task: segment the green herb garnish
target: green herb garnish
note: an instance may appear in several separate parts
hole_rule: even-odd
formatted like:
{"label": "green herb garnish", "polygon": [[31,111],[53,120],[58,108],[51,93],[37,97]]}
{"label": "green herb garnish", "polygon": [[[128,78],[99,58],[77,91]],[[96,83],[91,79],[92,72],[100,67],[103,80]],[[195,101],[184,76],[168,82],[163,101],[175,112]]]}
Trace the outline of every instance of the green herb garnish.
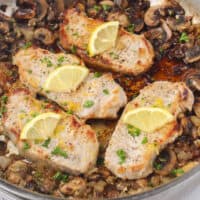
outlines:
{"label": "green herb garnish", "polygon": [[103,92],[105,95],[109,95],[109,90],[108,89],[104,89]]}
{"label": "green herb garnish", "polygon": [[148,138],[146,137],[144,137],[142,141],[142,144],[144,144],[148,143]]}
{"label": "green herb garnish", "polygon": [[177,168],[179,169],[175,169],[171,171],[171,174],[174,176],[180,175],[184,173],[184,170],[181,168]]}
{"label": "green herb garnish", "polygon": [[102,73],[100,72],[95,72],[94,75],[95,78],[98,78],[102,76]]}
{"label": "green herb garnish", "polygon": [[134,32],[135,26],[134,24],[130,24],[127,28],[128,32],[134,33],[132,32]]}
{"label": "green herb garnish", "polygon": [[189,38],[186,32],[183,32],[180,37],[179,40],[181,42],[189,42]]}
{"label": "green herb garnish", "polygon": [[94,5],[93,7],[98,13],[100,11],[101,7],[97,5]]}
{"label": "green herb garnish", "polygon": [[88,108],[92,107],[94,104],[94,102],[90,100],[89,100],[85,101],[85,103],[83,105],[83,107]]}
{"label": "green herb garnish", "polygon": [[51,138],[48,138],[47,141],[46,139],[42,145],[44,147],[48,148],[49,145],[51,141]]}
{"label": "green herb garnish", "polygon": [[4,94],[1,98],[1,103],[5,104],[6,102],[7,104],[8,97],[5,95]]}
{"label": "green herb garnish", "polygon": [[154,168],[157,170],[161,170],[162,168],[162,164],[154,162]]}
{"label": "green herb garnish", "polygon": [[125,162],[126,158],[126,153],[123,149],[119,149],[119,151],[118,149],[116,153],[119,158],[119,164],[123,164]]}
{"label": "green herb garnish", "polygon": [[76,46],[73,45],[71,48],[71,51],[74,55],[77,51],[77,50]]}
{"label": "green herb garnish", "polygon": [[64,58],[66,57],[62,56],[60,57],[59,57],[57,61],[58,63],[57,62],[58,67],[60,67],[64,61],[66,59]]}
{"label": "green herb garnish", "polygon": [[102,7],[104,11],[108,11],[111,7],[111,6],[104,4],[103,3]]}
{"label": "green herb garnish", "polygon": [[67,110],[66,113],[72,115],[73,114],[73,110]]}
{"label": "green herb garnish", "polygon": [[23,47],[23,49],[27,49],[32,46],[32,42],[29,41],[28,43],[27,41]]}
{"label": "green herb garnish", "polygon": [[23,149],[26,150],[30,149],[30,145],[26,142],[24,142],[24,144]]}
{"label": "green herb garnish", "polygon": [[128,131],[128,132],[131,136],[136,137],[140,135],[141,134],[141,130],[131,125],[127,125]]}
{"label": "green herb garnish", "polygon": [[67,152],[63,151],[58,145],[57,147],[55,147],[53,151],[50,153],[53,155],[58,155],[63,157],[66,158],[68,157]]}
{"label": "green herb garnish", "polygon": [[53,177],[53,179],[58,181],[67,182],[69,176],[67,175],[69,174],[62,174],[61,172],[57,172]]}
{"label": "green herb garnish", "polygon": [[49,58],[47,57],[43,57],[45,58],[41,59],[41,62],[46,64],[48,68],[49,67],[52,67],[53,65],[53,64]]}

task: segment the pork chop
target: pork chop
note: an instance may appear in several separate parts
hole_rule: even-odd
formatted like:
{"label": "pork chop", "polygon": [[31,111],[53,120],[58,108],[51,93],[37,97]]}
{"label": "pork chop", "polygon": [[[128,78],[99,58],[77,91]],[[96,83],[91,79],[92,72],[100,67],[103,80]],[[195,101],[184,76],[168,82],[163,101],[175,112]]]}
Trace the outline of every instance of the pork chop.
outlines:
{"label": "pork chop", "polygon": [[[43,49],[37,48],[28,48],[30,49],[20,50],[13,58],[13,63],[18,66],[19,70],[20,80],[28,87],[32,90],[45,96],[58,104],[66,110],[70,110],[81,118],[87,119],[96,118],[116,118],[118,110],[127,104],[127,99],[126,95],[124,91],[113,79],[111,73],[90,73],[77,90],[72,92],[51,92],[43,90],[43,86],[48,77],[51,72],[62,65],[67,64],[72,64],[85,65],[80,59],[73,55],[69,54],[62,54],[64,53],[55,54]],[[93,105],[90,107],[85,106],[85,102],[91,101]]]}
{"label": "pork chop", "polygon": [[[85,124],[73,115],[69,115],[57,108],[55,109],[50,103],[46,103],[42,101],[39,101],[32,97],[32,94],[25,88],[19,88],[14,90],[8,94],[8,98],[6,106],[6,113],[3,114],[2,122],[5,134],[8,135],[18,148],[21,155],[28,159],[39,162],[44,162],[52,166],[56,169],[75,174],[85,173],[95,165],[97,157],[99,144],[97,140],[96,133],[92,130],[90,126]],[[45,141],[21,140],[20,138],[20,134],[25,124],[39,114],[45,113],[47,112],[55,112],[60,114],[61,118],[56,129],[56,134],[51,138]]]}
{"label": "pork chop", "polygon": [[90,57],[87,52],[87,48],[90,36],[92,32],[95,28],[103,23],[103,21],[97,20],[87,17],[85,13],[79,11],[75,8],[67,10],[64,16],[64,21],[60,27],[60,39],[62,46],[66,49],[76,48],[76,53],[87,63],[96,67],[110,69],[114,71],[136,75],[143,73],[149,69],[153,63],[154,52],[152,46],[148,40],[142,35],[132,34],[128,32],[121,28],[119,31],[118,40],[117,38],[116,46],[103,53],[99,55],[94,57]]}
{"label": "pork chop", "polygon": [[[153,170],[153,163],[156,157],[163,148],[168,144],[173,142],[176,138],[182,134],[182,129],[176,119],[179,114],[184,112],[187,110],[191,111],[194,102],[194,98],[193,94],[190,90],[184,83],[180,82],[175,83],[164,81],[159,81],[153,83],[141,90],[139,95],[126,106],[125,110],[120,119],[113,134],[106,151],[105,160],[105,165],[117,176],[124,179],[135,179],[145,177],[150,174]],[[133,136],[129,133],[129,129],[128,125],[124,124],[122,120],[123,116],[131,109],[134,109],[140,107],[149,107],[153,107],[151,106],[161,107],[166,109],[175,116],[175,120],[167,124],[158,130],[153,133],[146,133],[142,131],[137,136]],[[124,162],[120,162],[120,156],[123,156]]]}

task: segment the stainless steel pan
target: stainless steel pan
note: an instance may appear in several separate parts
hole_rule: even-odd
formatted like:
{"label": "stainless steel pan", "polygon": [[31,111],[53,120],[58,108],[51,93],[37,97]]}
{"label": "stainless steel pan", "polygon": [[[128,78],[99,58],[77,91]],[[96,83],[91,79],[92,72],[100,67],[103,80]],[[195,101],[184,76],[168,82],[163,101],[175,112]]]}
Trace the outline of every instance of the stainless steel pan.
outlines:
{"label": "stainless steel pan", "polygon": [[[134,195],[135,196],[131,196],[124,198],[119,198],[117,199],[136,200],[146,199],[151,200],[161,200],[159,199],[165,200],[168,195],[168,198],[170,194],[174,193],[174,191],[179,192],[184,191],[186,192],[193,189],[190,185],[195,185],[197,184],[200,177],[200,166],[198,166],[193,169],[187,173],[180,177],[175,179],[171,182],[167,184],[159,186],[159,187],[143,193]],[[2,179],[0,179],[0,200],[24,200],[22,199],[29,200],[56,200],[60,198],[55,198],[45,195],[32,192],[27,190],[23,188],[20,188],[14,185],[13,185]],[[187,17],[188,16],[194,16],[193,19],[193,23],[198,24],[200,23],[200,0],[178,0],[183,7],[185,8]],[[65,2],[70,5],[70,4],[73,0],[69,0]]]}

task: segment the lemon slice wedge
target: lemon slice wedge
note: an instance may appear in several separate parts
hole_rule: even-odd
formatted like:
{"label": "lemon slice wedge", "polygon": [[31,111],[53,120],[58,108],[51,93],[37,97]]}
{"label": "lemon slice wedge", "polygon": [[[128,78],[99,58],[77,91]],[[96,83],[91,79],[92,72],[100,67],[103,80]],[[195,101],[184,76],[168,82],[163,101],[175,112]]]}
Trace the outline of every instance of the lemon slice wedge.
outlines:
{"label": "lemon slice wedge", "polygon": [[145,132],[153,132],[158,129],[162,127],[166,124],[174,120],[174,116],[166,110],[161,108],[146,107],[143,107],[128,111],[124,116],[123,118],[123,122],[125,123],[133,126],[136,127]]}
{"label": "lemon slice wedge", "polygon": [[47,112],[49,113],[44,113],[37,116],[27,123],[24,127],[20,135],[20,139],[37,140],[47,139],[47,138],[52,136],[56,128],[58,123],[61,118],[61,115],[51,112]]}
{"label": "lemon slice wedge", "polygon": [[116,41],[118,33],[119,27],[119,22],[117,21],[110,21],[112,22],[108,22],[104,23],[96,28],[92,33],[89,40],[88,48],[89,54],[90,56],[94,56],[104,52],[105,51],[115,46]]}
{"label": "lemon slice wedge", "polygon": [[66,92],[75,91],[88,75],[89,71],[86,67],[82,66],[70,65],[65,65],[53,71],[48,77],[43,86],[44,90],[52,92]]}

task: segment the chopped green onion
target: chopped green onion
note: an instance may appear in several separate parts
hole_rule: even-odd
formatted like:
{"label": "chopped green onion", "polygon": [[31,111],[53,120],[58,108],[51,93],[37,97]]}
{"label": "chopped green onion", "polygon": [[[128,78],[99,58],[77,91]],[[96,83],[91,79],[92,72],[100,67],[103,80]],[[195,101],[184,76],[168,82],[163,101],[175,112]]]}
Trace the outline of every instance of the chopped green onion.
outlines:
{"label": "chopped green onion", "polygon": [[74,44],[71,48],[71,52],[75,54],[77,51],[76,45],[75,47]]}
{"label": "chopped green onion", "polygon": [[45,57],[42,59],[41,60],[42,63],[46,63],[47,67],[52,67],[53,65],[53,64],[49,58],[47,57]]}
{"label": "chopped green onion", "polygon": [[98,13],[100,11],[101,7],[97,5],[94,5],[93,9],[94,8]]}

